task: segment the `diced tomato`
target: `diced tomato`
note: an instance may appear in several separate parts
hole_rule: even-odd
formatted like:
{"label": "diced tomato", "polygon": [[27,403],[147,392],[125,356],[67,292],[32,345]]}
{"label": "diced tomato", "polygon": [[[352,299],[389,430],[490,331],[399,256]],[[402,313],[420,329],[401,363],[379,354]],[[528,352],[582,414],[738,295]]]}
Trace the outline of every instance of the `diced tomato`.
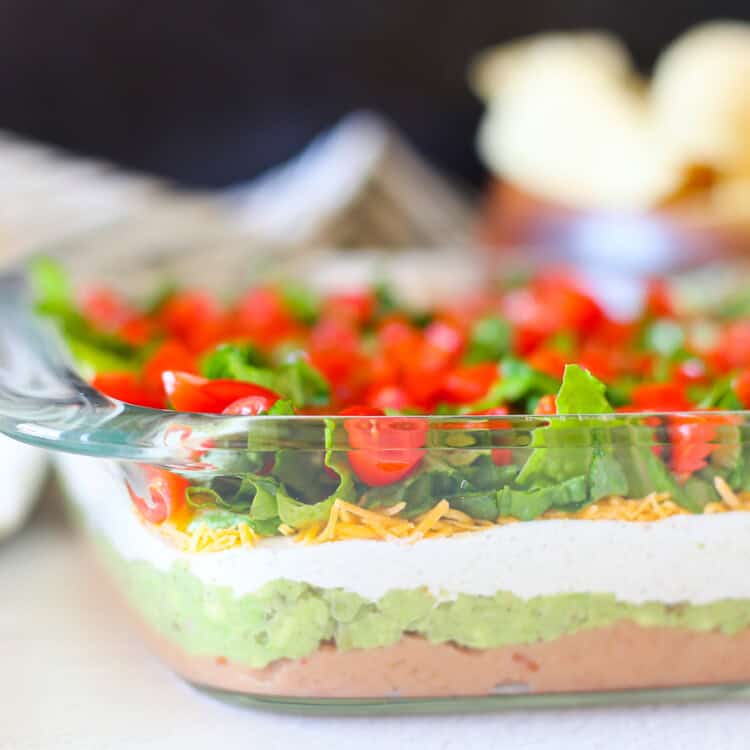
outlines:
{"label": "diced tomato", "polygon": [[509,310],[521,325],[549,332],[567,329],[589,334],[601,323],[607,319],[600,305],[589,295],[582,290],[568,274],[556,272],[548,272],[534,280],[529,288],[512,292],[506,299],[510,304]]}
{"label": "diced tomato", "polygon": [[397,384],[401,373],[400,369],[397,365],[386,358],[382,352],[379,352],[370,358],[369,365],[369,372],[370,390],[391,385]]}
{"label": "diced tomato", "polygon": [[415,343],[419,338],[419,332],[404,318],[397,316],[393,316],[386,319],[380,324],[377,334],[380,347],[386,356],[401,363],[409,353],[413,353]]}
{"label": "diced tomato", "polygon": [[406,391],[401,387],[397,385],[384,385],[370,389],[366,395],[366,400],[368,404],[377,409],[383,410],[387,409],[404,410],[410,407],[409,397]]}
{"label": "diced tomato", "polygon": [[82,293],[81,306],[83,314],[92,325],[101,330],[116,334],[125,341],[135,346],[143,345],[151,338],[153,331],[153,326],[151,322],[146,316],[141,314],[123,297],[111,289],[103,287],[94,287],[86,290]]}
{"label": "diced tomato", "polygon": [[233,402],[222,411],[223,414],[234,415],[256,416],[267,413],[278,399],[277,395],[271,399],[267,395],[258,394],[250,396],[246,396]]}
{"label": "diced tomato", "polygon": [[627,371],[628,362],[621,355],[619,351],[586,345],[575,359],[576,363],[588,370],[596,377],[605,382],[613,381],[620,374]]}
{"label": "diced tomato", "polygon": [[637,325],[632,322],[623,322],[606,319],[599,323],[593,335],[587,336],[589,343],[598,347],[611,350],[622,349],[632,342],[638,331]]}
{"label": "diced tomato", "polygon": [[503,301],[503,315],[513,323],[516,329],[514,339],[516,348],[519,354],[526,354],[537,348],[546,338],[557,330],[558,324],[554,312],[545,305],[531,289],[525,288],[515,290],[506,295]]}
{"label": "diced tomato", "polygon": [[725,370],[729,369],[750,368],[750,320],[732,322],[728,325],[721,334],[716,350],[715,362],[724,366],[719,369]]}
{"label": "diced tomato", "polygon": [[187,335],[186,342],[190,350],[196,354],[200,354],[221,344],[236,339],[234,322],[231,314],[223,314],[216,317],[198,320]]}
{"label": "diced tomato", "polygon": [[323,318],[312,329],[309,341],[309,350],[311,363],[334,382],[349,375],[358,362],[361,352],[359,336],[357,331],[350,321],[344,321],[331,318]]}
{"label": "diced tomato", "polygon": [[553,394],[548,394],[540,398],[533,413],[540,415],[553,415],[557,413],[556,400],[556,396]]}
{"label": "diced tomato", "polygon": [[332,295],[326,300],[324,311],[326,317],[349,320],[358,326],[366,323],[372,319],[376,304],[375,295],[369,291],[360,291],[362,292],[342,293]]}
{"label": "diced tomato", "polygon": [[137,316],[137,311],[121,296],[113,290],[105,287],[93,287],[82,291],[81,308],[84,315],[93,325],[104,330],[115,331],[132,319]]}
{"label": "diced tomato", "polygon": [[147,343],[153,335],[154,328],[150,320],[145,316],[140,315],[130,319],[119,328],[116,332],[122,339],[134,346],[139,346]]}
{"label": "diced tomato", "polygon": [[135,374],[130,372],[111,372],[97,374],[91,383],[94,388],[111,397],[127,403],[153,408],[165,408],[166,404],[163,394],[158,391],[153,391],[145,386]]}
{"label": "diced tomato", "polygon": [[195,357],[185,345],[176,339],[166,339],[146,362],[143,367],[143,375],[142,379],[145,386],[156,393],[164,393],[162,378],[163,373],[168,370],[192,373],[197,372]]}
{"label": "diced tomato", "polygon": [[142,466],[148,480],[148,497],[142,497],[136,494],[130,483],[126,481],[126,487],[133,503],[144,518],[152,523],[159,524],[176,515],[186,504],[185,492],[189,485],[188,481],[182,477],[166,470],[151,466]]}
{"label": "diced tomato", "polygon": [[444,378],[449,370],[457,365],[466,343],[465,335],[454,323],[440,320],[432,323],[425,329],[416,348],[410,352],[408,362],[405,366],[404,385],[413,403],[425,409],[430,409],[439,398]]}
{"label": "diced tomato", "polygon": [[235,311],[235,322],[237,329],[237,334],[246,337],[259,346],[266,348],[270,348],[281,342],[299,337],[302,333],[302,329],[285,304],[282,295],[278,290],[268,287],[259,287],[251,290],[242,297]]}
{"label": "diced tomato", "polygon": [[189,346],[195,330],[207,322],[219,319],[222,315],[220,307],[212,295],[201,291],[186,291],[175,295],[167,300],[157,316],[161,324],[171,336],[179,339]]}
{"label": "diced tomato", "polygon": [[693,405],[687,397],[685,386],[677,383],[645,383],[635,387],[632,391],[631,396],[632,405],[636,410],[657,412],[672,411],[689,411],[693,409]]}
{"label": "diced tomato", "polygon": [[539,349],[528,357],[528,363],[535,369],[551,376],[557,379],[562,379],[565,366],[568,362],[568,358],[553,349]]}
{"label": "diced tomato", "polygon": [[426,420],[408,417],[401,417],[369,419],[361,415],[363,411],[369,416],[382,416],[382,412],[376,409],[358,406],[343,410],[342,415],[361,417],[347,419],[344,424],[352,450],[348,452],[349,461],[355,473],[361,481],[370,486],[383,486],[399,481],[409,474],[421,460],[425,453],[423,448],[426,438],[428,425]]}
{"label": "diced tomato", "polygon": [[750,408],[750,370],[745,370],[736,377],[733,384],[734,390],[739,400],[745,409]]}
{"label": "diced tomato", "polygon": [[674,369],[674,378],[676,382],[687,384],[706,382],[708,377],[707,369],[705,364],[701,359],[695,358],[690,358],[679,363]]}
{"label": "diced tomato", "polygon": [[491,452],[491,459],[494,464],[498,466],[506,466],[513,463],[513,451],[509,448],[494,448]]}
{"label": "diced tomato", "polygon": [[717,426],[714,418],[708,417],[704,420],[699,417],[670,417],[668,431],[671,442],[671,467],[677,477],[683,479],[687,478],[693,473],[707,466],[708,458],[718,445],[712,443],[717,437]]}
{"label": "diced tomato", "polygon": [[162,376],[165,390],[173,407],[179,411],[206,413],[221,413],[232,404],[241,399],[260,396],[266,399],[271,405],[279,399],[279,395],[261,386],[248,382],[226,379],[211,380],[189,373],[177,371],[165,371]]}
{"label": "diced tomato", "polygon": [[569,328],[585,334],[590,334],[606,317],[600,305],[590,296],[577,287],[570,279],[559,275],[545,276],[538,279],[534,286],[539,296],[552,311],[558,321],[557,330]]}
{"label": "diced tomato", "polygon": [[674,306],[668,284],[666,280],[657,278],[649,281],[647,287],[646,294],[645,307],[647,314],[657,318],[664,317],[672,317],[675,313]]}
{"label": "diced tomato", "polygon": [[329,318],[322,318],[313,328],[310,335],[308,347],[311,364],[325,376],[332,388],[334,399],[337,403],[350,403],[361,398],[370,378],[368,359],[361,350],[359,335],[351,322]]}
{"label": "diced tomato", "polygon": [[461,355],[466,344],[466,337],[463,331],[455,322],[446,320],[435,320],[424,329],[424,341],[426,345],[426,351],[422,353],[440,360],[440,365],[445,366],[456,361]]}
{"label": "diced tomato", "polygon": [[493,363],[482,363],[476,365],[455,367],[446,374],[443,380],[440,393],[440,398],[448,402],[457,404],[468,403],[478,400],[484,396],[493,384],[499,377],[498,366]]}

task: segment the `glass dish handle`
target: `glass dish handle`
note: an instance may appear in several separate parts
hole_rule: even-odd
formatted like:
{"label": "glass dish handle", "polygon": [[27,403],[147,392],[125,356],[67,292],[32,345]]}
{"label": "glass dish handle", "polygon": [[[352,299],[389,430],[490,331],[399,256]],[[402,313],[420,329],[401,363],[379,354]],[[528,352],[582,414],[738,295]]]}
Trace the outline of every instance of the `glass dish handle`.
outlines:
{"label": "glass dish handle", "polygon": [[76,372],[60,336],[51,324],[34,316],[29,286],[23,273],[11,272],[0,275],[0,396],[0,430],[15,432],[25,424],[30,428],[33,422],[36,429],[66,430],[80,424],[104,421],[121,407],[117,402],[105,396],[86,383]]}

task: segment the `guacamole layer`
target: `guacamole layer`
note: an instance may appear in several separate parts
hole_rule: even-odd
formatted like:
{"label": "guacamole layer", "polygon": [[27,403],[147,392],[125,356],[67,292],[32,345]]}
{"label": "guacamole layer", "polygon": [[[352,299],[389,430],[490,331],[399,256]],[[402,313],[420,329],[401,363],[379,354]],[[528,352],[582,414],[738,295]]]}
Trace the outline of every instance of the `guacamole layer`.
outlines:
{"label": "guacamole layer", "polygon": [[491,596],[459,595],[450,601],[439,601],[427,591],[393,589],[375,602],[341,589],[322,589],[300,582],[281,579],[269,583],[251,594],[236,596],[230,587],[206,584],[190,572],[188,563],[180,561],[165,572],[145,561],[126,561],[109,546],[101,544],[109,569],[118,579],[129,602],[150,627],[189,654],[221,657],[257,670],[279,659],[297,659],[313,653],[324,643],[334,644],[338,651],[379,648],[398,643],[405,635],[417,635],[434,644],[450,643],[475,650],[550,641],[565,635],[627,622],[644,627],[657,626],[732,635],[750,627],[750,599],[726,599],[703,605],[646,603],[637,605],[618,601],[612,594],[568,593],[523,599],[504,591]]}

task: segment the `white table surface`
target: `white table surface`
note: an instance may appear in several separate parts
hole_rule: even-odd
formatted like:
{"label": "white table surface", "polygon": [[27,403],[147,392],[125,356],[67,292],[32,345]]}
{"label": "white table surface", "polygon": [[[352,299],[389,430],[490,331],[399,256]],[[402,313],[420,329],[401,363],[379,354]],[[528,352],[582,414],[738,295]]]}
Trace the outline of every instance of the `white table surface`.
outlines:
{"label": "white table surface", "polygon": [[513,750],[587,750],[591,748],[642,750],[734,750],[750,746],[750,701],[636,707],[503,712],[491,715],[348,718],[287,716],[227,706],[199,694],[171,674],[142,646],[83,546],[64,521],[54,493],[50,492],[23,533],[0,546],[0,666],[3,686],[0,690],[0,750],[112,749],[158,750],[228,747],[323,749],[350,748],[439,748],[443,749],[494,748]]}

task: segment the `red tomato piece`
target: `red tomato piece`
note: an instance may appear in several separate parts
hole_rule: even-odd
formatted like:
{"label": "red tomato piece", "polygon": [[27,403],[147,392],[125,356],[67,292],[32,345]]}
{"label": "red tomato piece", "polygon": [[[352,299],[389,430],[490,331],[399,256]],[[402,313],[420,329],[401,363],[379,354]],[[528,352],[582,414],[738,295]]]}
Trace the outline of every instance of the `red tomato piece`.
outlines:
{"label": "red tomato piece", "polygon": [[491,452],[491,459],[494,464],[498,466],[506,466],[513,463],[513,451],[509,448],[494,448]]}
{"label": "red tomato piece", "polygon": [[470,403],[483,397],[499,377],[498,366],[493,363],[482,363],[477,365],[456,367],[447,373],[443,380],[441,390],[441,398],[450,403],[461,404]]}
{"label": "red tomato piece", "polygon": [[534,411],[534,414],[541,415],[553,415],[557,413],[556,400],[556,396],[553,394],[547,394],[540,399]]}
{"label": "red tomato piece", "polygon": [[503,315],[513,323],[516,329],[516,346],[521,354],[527,353],[538,346],[541,342],[556,330],[558,326],[554,312],[545,305],[543,300],[530,289],[524,288],[514,290],[507,294],[503,301]]}
{"label": "red tomato piece", "polygon": [[276,289],[269,287],[258,287],[245,294],[237,307],[235,314],[235,321],[238,335],[247,337],[254,343],[265,348],[270,348],[283,341],[289,340],[301,336],[302,329],[285,305],[282,294]]}
{"label": "red tomato piece", "polygon": [[359,336],[351,321],[323,318],[313,328],[310,335],[308,350],[311,364],[323,374],[331,386],[335,403],[350,403],[361,398],[370,376],[369,360],[361,350]]}
{"label": "red tomato piece", "polygon": [[403,368],[409,363],[421,341],[421,335],[409,322],[402,318],[394,316],[385,320],[379,327],[377,335],[379,347],[384,357],[396,368]]}
{"label": "red tomato piece", "polygon": [[218,319],[221,315],[220,307],[212,295],[201,291],[186,291],[175,295],[166,301],[158,316],[162,325],[170,335],[179,339],[184,342],[189,343],[196,328],[206,322]]}
{"label": "red tomato piece", "polygon": [[153,326],[150,320],[145,316],[140,315],[130,319],[119,328],[117,330],[117,334],[124,340],[134,346],[143,345],[149,341],[153,333]]}
{"label": "red tomato piece", "polygon": [[750,320],[732,322],[723,331],[716,349],[716,355],[717,363],[721,361],[725,367],[721,369],[750,368]]}
{"label": "red tomato piece", "polygon": [[376,304],[375,295],[371,292],[366,290],[361,292],[343,293],[335,294],[328,297],[325,303],[324,312],[326,317],[346,319],[357,325],[363,325],[372,319]]}
{"label": "red tomato piece", "polygon": [[381,410],[390,409],[403,410],[410,407],[409,397],[406,391],[401,387],[397,385],[383,385],[369,390],[366,396],[367,403],[376,408]]}
{"label": "red tomato piece", "polygon": [[677,383],[645,383],[635,387],[632,392],[631,397],[632,406],[637,410],[658,412],[671,411],[689,411],[694,408],[686,394],[685,386]]}
{"label": "red tomato piece", "polygon": [[81,310],[88,321],[101,330],[114,333],[127,342],[135,346],[144,344],[150,339],[153,332],[153,326],[151,322],[146,316],[141,314],[123,297],[114,291],[104,287],[93,287],[83,292],[81,302]]}
{"label": "red tomato piece", "polygon": [[148,480],[148,497],[142,497],[136,494],[130,483],[126,481],[126,487],[133,503],[144,518],[152,523],[159,524],[173,516],[186,505],[185,492],[190,483],[180,476],[166,470],[150,466],[142,466]]}
{"label": "red tomato piece", "polygon": [[247,397],[260,396],[265,398],[272,404],[279,400],[279,395],[261,386],[248,382],[226,379],[211,380],[189,373],[177,371],[165,371],[162,376],[164,387],[174,409],[179,411],[213,413],[220,413],[234,402]]}
{"label": "red tomato piece", "polygon": [[745,370],[735,378],[733,385],[735,392],[739,400],[745,409],[750,408],[750,370]]}
{"label": "red tomato piece", "polygon": [[460,357],[466,345],[466,336],[460,326],[453,321],[443,320],[435,320],[424,329],[424,339],[430,348],[436,352],[440,352],[446,359],[455,360]]}
{"label": "red tomato piece", "polygon": [[528,363],[535,369],[557,379],[562,379],[565,366],[569,360],[564,355],[559,352],[552,349],[539,349],[528,357]]}
{"label": "red tomato piece", "polygon": [[648,314],[654,317],[671,317],[675,315],[674,306],[668,284],[665,279],[656,279],[649,280],[646,292],[645,308]]}
{"label": "red tomato piece", "polygon": [[201,391],[201,387],[210,381],[198,375],[184,372],[167,370],[162,373],[163,386],[174,410],[183,411],[217,413],[215,401]]}
{"label": "red tomato piece", "polygon": [[695,358],[691,358],[677,364],[674,368],[673,375],[676,382],[683,384],[688,384],[706,382],[708,373],[705,364],[702,360]]}
{"label": "red tomato piece", "polygon": [[704,420],[693,417],[688,418],[672,417],[669,423],[668,431],[671,442],[671,467],[677,477],[681,479],[685,479],[695,472],[706,467],[708,463],[707,459],[719,445],[711,443],[716,439],[717,433],[716,423],[709,416]]}
{"label": "red tomato piece", "polygon": [[185,345],[176,339],[166,339],[146,362],[143,367],[142,381],[146,387],[158,393],[164,393],[162,378],[163,373],[169,370],[193,373],[197,371],[195,357]]}
{"label": "red tomato piece", "polygon": [[125,299],[113,290],[103,287],[93,287],[83,291],[81,302],[81,308],[84,315],[92,324],[104,330],[115,331],[132,319],[138,314]]}
{"label": "red tomato piece", "polygon": [[589,335],[602,323],[606,321],[606,316],[601,306],[588,294],[581,289],[572,278],[563,273],[548,273],[538,278],[533,285],[534,291],[540,301],[550,311],[557,321],[555,330],[570,328],[585,335]]}
{"label": "red tomato piece", "polygon": [[[408,475],[418,465],[425,453],[423,449],[428,427],[426,420],[415,418],[396,417],[375,419],[359,418],[347,419],[344,424],[352,450],[348,452],[349,463],[359,479],[370,486],[383,486],[399,481]],[[361,415],[363,411],[368,415],[379,416],[383,413],[376,409],[358,406],[342,411],[343,416]]]}
{"label": "red tomato piece", "polygon": [[222,411],[223,414],[234,415],[256,416],[267,413],[278,399],[278,397],[270,398],[267,395],[257,394],[256,395],[246,396],[233,402]]}
{"label": "red tomato piece", "polygon": [[413,403],[428,411],[439,399],[443,380],[448,371],[456,366],[465,346],[465,336],[458,326],[451,322],[440,320],[429,324],[419,339],[417,346],[409,351],[404,367],[404,385]]}
{"label": "red tomato piece", "polygon": [[165,400],[162,394],[153,391],[145,387],[134,373],[126,372],[112,372],[110,373],[101,373],[95,376],[92,382],[94,388],[111,397],[127,403],[153,408],[165,408]]}

